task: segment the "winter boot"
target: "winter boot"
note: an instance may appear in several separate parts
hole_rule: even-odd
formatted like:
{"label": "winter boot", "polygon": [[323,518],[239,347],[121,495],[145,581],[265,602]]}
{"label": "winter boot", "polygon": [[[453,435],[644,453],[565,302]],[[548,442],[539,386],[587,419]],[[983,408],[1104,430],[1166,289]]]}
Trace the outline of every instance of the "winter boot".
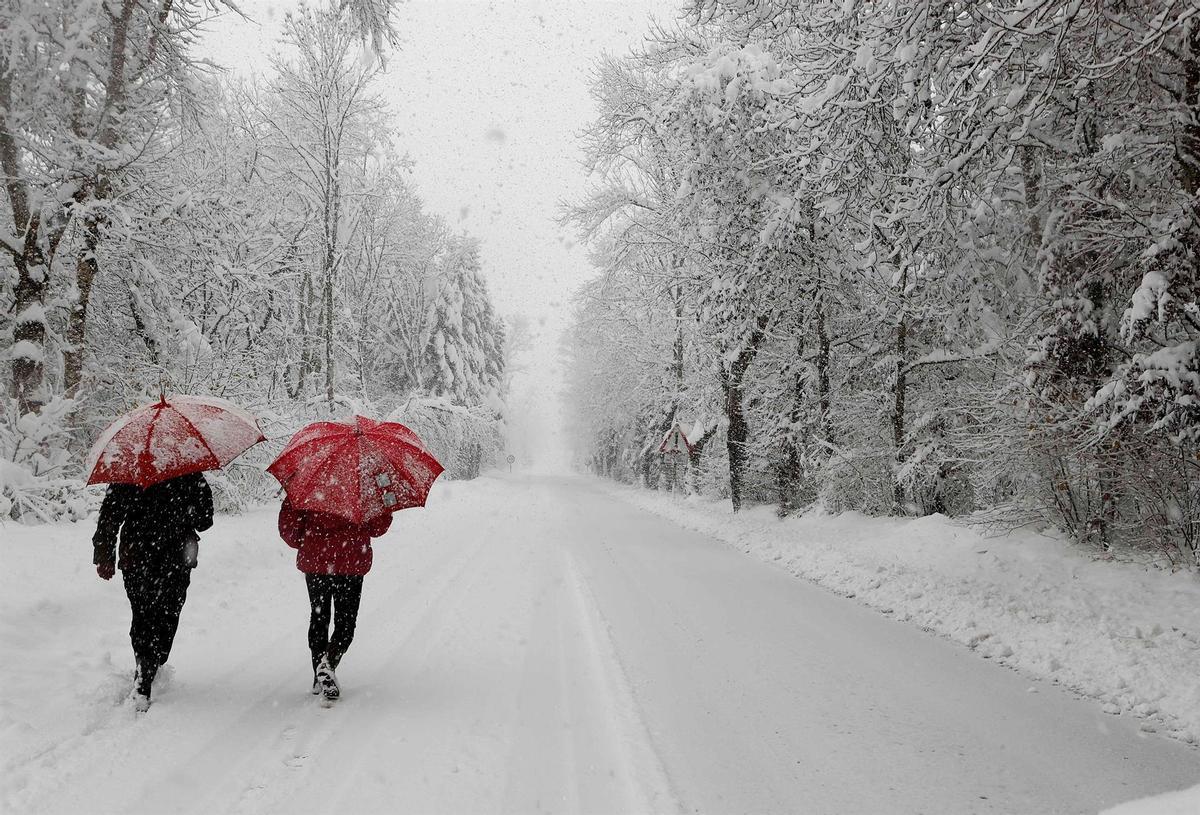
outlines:
{"label": "winter boot", "polygon": [[131,695],[135,710],[139,712],[146,712],[150,705],[151,689],[154,676],[156,672],[156,668],[146,661],[138,659],[134,679],[134,685]]}
{"label": "winter boot", "polygon": [[318,664],[315,675],[316,682],[325,700],[330,701],[338,699],[340,695],[340,689],[332,667],[327,657],[322,657]]}

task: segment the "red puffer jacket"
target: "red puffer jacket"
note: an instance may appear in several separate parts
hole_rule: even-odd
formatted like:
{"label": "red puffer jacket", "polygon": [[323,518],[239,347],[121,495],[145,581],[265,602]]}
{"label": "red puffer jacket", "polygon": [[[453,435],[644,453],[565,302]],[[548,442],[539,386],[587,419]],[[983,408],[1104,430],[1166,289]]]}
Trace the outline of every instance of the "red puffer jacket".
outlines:
{"label": "red puffer jacket", "polygon": [[330,514],[296,509],[285,501],[281,507],[278,522],[279,533],[286,543],[297,550],[297,569],[308,574],[365,575],[371,568],[373,557],[371,538],[381,536],[390,528],[391,514],[360,525]]}

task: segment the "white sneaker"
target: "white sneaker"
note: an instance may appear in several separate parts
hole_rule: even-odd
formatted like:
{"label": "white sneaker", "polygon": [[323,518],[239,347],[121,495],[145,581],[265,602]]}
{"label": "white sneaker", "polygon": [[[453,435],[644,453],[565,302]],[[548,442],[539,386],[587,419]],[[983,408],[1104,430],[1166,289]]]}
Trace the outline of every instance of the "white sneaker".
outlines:
{"label": "white sneaker", "polygon": [[134,708],[136,712],[141,713],[147,712],[151,704],[150,697],[135,691],[131,697]]}

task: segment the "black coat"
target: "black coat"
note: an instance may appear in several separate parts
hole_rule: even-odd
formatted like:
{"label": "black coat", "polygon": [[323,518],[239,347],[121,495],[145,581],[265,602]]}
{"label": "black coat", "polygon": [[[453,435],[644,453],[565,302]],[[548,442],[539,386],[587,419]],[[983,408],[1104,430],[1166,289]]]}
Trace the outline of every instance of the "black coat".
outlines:
{"label": "black coat", "polygon": [[118,532],[120,539],[119,569],[142,568],[161,570],[184,566],[184,544],[196,532],[208,529],[213,523],[213,504],[211,491],[203,475],[196,473],[164,481],[143,489],[135,485],[113,484],[109,486],[102,504],[93,541],[95,563],[111,563],[115,560]]}

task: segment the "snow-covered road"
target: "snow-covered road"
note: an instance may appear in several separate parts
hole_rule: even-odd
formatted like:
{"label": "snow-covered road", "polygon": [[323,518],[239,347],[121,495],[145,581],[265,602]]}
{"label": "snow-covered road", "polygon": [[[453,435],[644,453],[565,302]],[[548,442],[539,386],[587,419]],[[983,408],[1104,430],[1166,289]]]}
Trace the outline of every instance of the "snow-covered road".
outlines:
{"label": "snow-covered road", "polygon": [[404,512],[377,547],[374,571],[367,577],[357,637],[339,672],[345,697],[332,709],[322,709],[309,693],[304,584],[266,511],[221,520],[205,540],[172,660],[176,675],[144,717],[117,703],[128,684],[127,608],[120,587],[94,578],[86,527],[4,528],[0,548],[0,644],[7,659],[0,722],[0,811],[16,813],[516,813],[557,812],[848,813],[1093,812],[1124,800],[1193,785],[1200,779],[1200,751],[1138,730],[1136,721],[1107,716],[1094,704],[980,659],[962,648],[805,583],[728,547],[622,503],[585,480],[494,477],[436,487],[427,510]]}

